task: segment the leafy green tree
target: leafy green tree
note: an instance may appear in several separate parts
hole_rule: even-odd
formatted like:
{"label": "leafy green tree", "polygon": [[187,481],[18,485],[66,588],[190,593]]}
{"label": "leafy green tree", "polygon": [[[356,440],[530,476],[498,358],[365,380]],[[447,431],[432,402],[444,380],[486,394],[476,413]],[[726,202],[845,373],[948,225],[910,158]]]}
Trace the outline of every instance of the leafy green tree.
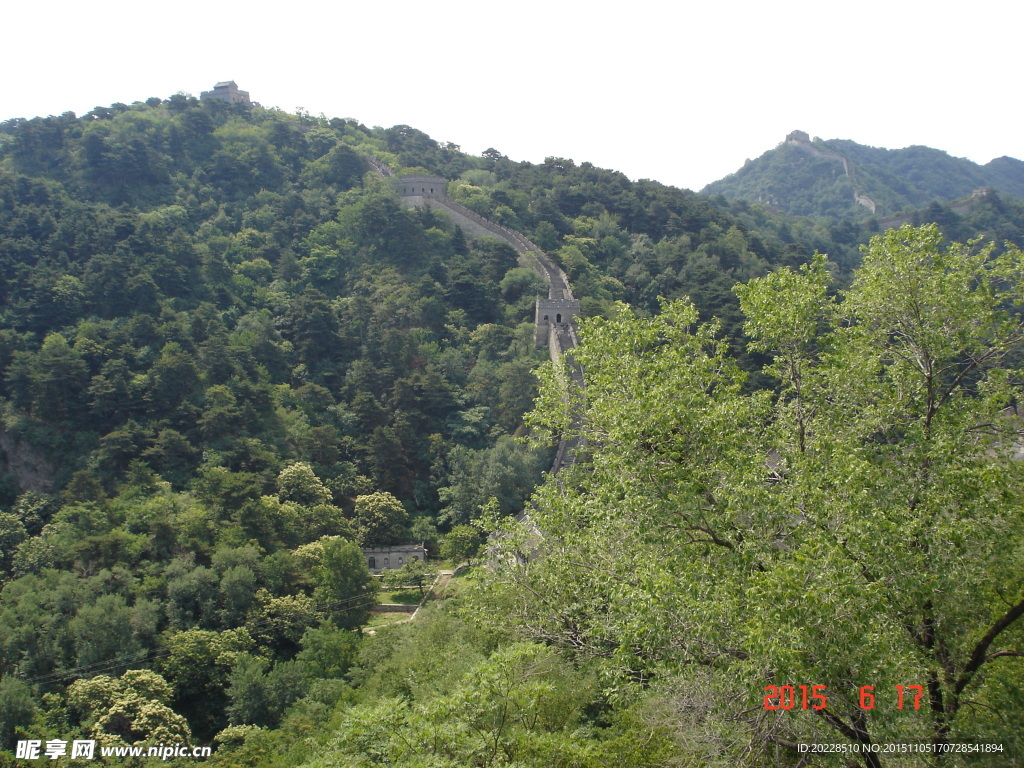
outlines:
{"label": "leafy green tree", "polygon": [[284,501],[292,501],[305,506],[312,506],[324,504],[332,498],[330,492],[314,472],[312,468],[308,463],[298,462],[287,466],[279,473],[277,481],[279,497]]}
{"label": "leafy green tree", "polygon": [[18,497],[12,511],[21,521],[30,535],[38,535],[43,528],[50,520],[59,507],[57,500],[53,497],[34,492],[28,491]]}
{"label": "leafy green tree", "polygon": [[311,179],[334,185],[341,189],[347,189],[354,186],[366,168],[366,163],[354,150],[344,145],[339,144],[334,146],[324,155],[316,161],[308,165],[305,173]]}
{"label": "leafy green tree", "polygon": [[216,509],[222,509],[229,513],[238,513],[246,503],[261,498],[263,484],[259,475],[251,472],[235,472],[226,467],[206,466],[201,470],[200,475],[194,483],[194,487],[200,499]]}
{"label": "leafy green tree", "polygon": [[133,631],[132,611],[122,596],[117,594],[106,594],[98,597],[94,603],[80,607],[68,627],[75,650],[76,666],[87,666],[103,662],[112,662],[119,659],[132,659],[140,653],[141,646]]}
{"label": "leafy green tree", "polygon": [[481,510],[491,497],[497,498],[501,515],[510,515],[521,511],[526,499],[539,480],[546,461],[545,452],[530,448],[505,435],[498,439],[493,447],[474,451],[456,445],[449,457],[450,469],[447,486],[439,489],[438,494],[444,506],[440,518],[452,524],[466,524],[479,516]]}
{"label": "leafy green tree", "polygon": [[244,621],[248,610],[254,601],[258,583],[256,573],[247,565],[240,564],[228,568],[221,577],[219,586],[220,620],[222,625],[230,627],[241,625]]}
{"label": "leafy green tree", "polygon": [[455,526],[443,538],[440,551],[441,557],[455,564],[470,561],[476,556],[483,542],[480,532],[476,527],[464,524]]}
{"label": "leafy green tree", "polygon": [[320,563],[313,568],[314,597],[319,607],[327,613],[337,627],[348,629],[358,628],[368,620],[370,610],[374,604],[378,587],[377,583],[370,573],[360,550],[356,544],[336,537],[324,538]]}
{"label": "leafy green tree", "polygon": [[539,766],[564,765],[595,766],[605,764],[578,728],[582,703],[587,699],[588,682],[572,673],[550,649],[535,644],[519,643],[500,649],[472,666],[447,692],[421,699],[381,698],[346,710],[330,743],[331,750],[355,759],[366,758],[368,764],[413,766],[428,763],[449,768],[466,765],[490,766],[507,765]]}
{"label": "leafy green tree", "polygon": [[283,659],[292,657],[298,648],[301,637],[306,629],[322,621],[329,606],[317,606],[313,597],[302,593],[274,597],[266,588],[256,592],[254,603],[250,609],[247,621],[247,626],[261,654],[270,657]]}
{"label": "leafy green tree", "polygon": [[17,730],[26,728],[31,723],[36,710],[36,705],[31,686],[21,679],[10,676],[5,676],[0,681],[0,750],[13,750]]}
{"label": "leafy green tree", "polygon": [[309,686],[309,669],[304,663],[297,661],[282,661],[272,665],[267,659],[243,653],[238,659],[231,673],[228,695],[231,701],[227,709],[228,716],[233,725],[254,725],[276,727],[288,706],[304,695]]}
{"label": "leafy green tree", "polygon": [[188,560],[178,559],[167,568],[166,599],[165,609],[170,627],[177,630],[185,629],[199,625],[210,629],[216,621],[219,579],[213,570],[204,566],[192,566]]}
{"label": "leafy green tree", "polygon": [[168,707],[172,694],[172,686],[159,675],[148,670],[130,670],[117,679],[103,676],[74,682],[68,689],[68,706],[85,730],[103,743],[141,743],[149,745],[188,743],[192,736],[186,720]]}
{"label": "leafy green tree", "polygon": [[226,725],[224,710],[227,703],[226,688],[230,673],[239,655],[253,648],[252,638],[244,628],[219,632],[197,629],[189,629],[171,636],[167,655],[156,662],[157,669],[174,689],[170,704],[187,718],[194,733],[201,737],[214,733]]}
{"label": "leafy green tree", "polygon": [[16,386],[15,395],[29,402],[33,413],[44,421],[59,421],[67,418],[72,411],[81,405],[87,382],[87,368],[81,354],[69,344],[65,337],[57,333],[51,333],[45,339],[38,353],[15,360],[11,375]]}
{"label": "leafy green tree", "polygon": [[359,537],[360,544],[365,547],[379,547],[400,543],[405,535],[408,522],[408,514],[400,501],[388,492],[378,492],[372,494],[357,496],[355,501],[354,520]]}
{"label": "leafy green tree", "polygon": [[161,355],[153,364],[150,375],[150,388],[147,394],[153,410],[159,413],[171,413],[187,398],[191,397],[199,387],[199,371],[191,356],[177,342],[168,342],[161,351]]}
{"label": "leafy green tree", "polygon": [[[1019,555],[1024,535],[1024,468],[1015,459],[1016,417],[1005,410],[1020,397],[1020,378],[1012,364],[1024,338],[1020,316],[1024,254],[1015,248],[941,246],[938,230],[933,226],[892,231],[874,239],[842,304],[829,297],[824,261],[754,281],[739,292],[755,347],[777,354],[768,371],[782,380],[780,392],[745,394],[713,326],[699,326],[693,306],[670,302],[656,319],[636,319],[624,307],[612,320],[586,323],[577,357],[587,373],[587,393],[566,400],[556,378],[547,383],[533,420],[561,430],[577,412],[589,457],[545,489],[518,539],[501,540],[507,554],[492,584],[523,584],[504,593],[523,627],[578,654],[602,659],[606,673],[628,680],[654,675],[665,679],[678,741],[689,750],[713,742],[714,760],[735,765],[740,751],[797,760],[796,743],[832,740],[860,745],[913,740],[940,746],[984,731],[1017,746],[1009,723],[1019,718],[1024,606]],[[813,682],[826,692],[825,710],[794,708],[773,719],[765,708],[765,688]],[[897,707],[898,686],[920,685],[919,709]],[[873,768],[887,763],[885,756],[863,753],[847,761]],[[1005,717],[1000,729],[989,708]]]}
{"label": "leafy green tree", "polygon": [[0,671],[6,675],[14,673],[28,677],[44,676],[73,666],[67,624],[73,619],[78,606],[89,601],[89,584],[69,572],[44,567],[39,574],[28,574],[5,584],[0,594]]}
{"label": "leafy green tree", "polygon": [[432,519],[426,516],[418,516],[413,518],[409,530],[409,541],[421,543],[425,548],[429,554],[438,552],[438,541],[440,537],[437,528]]}
{"label": "leafy green tree", "polygon": [[13,564],[13,556],[18,547],[28,536],[26,529],[19,517],[13,514],[5,512],[0,512],[0,574],[6,575],[10,570]]}
{"label": "leafy green tree", "polygon": [[58,540],[62,538],[61,530],[67,526],[53,525],[46,525],[39,535],[26,540],[18,546],[11,560],[12,575],[16,577],[40,573],[47,568],[52,568],[57,565],[60,559]]}
{"label": "leafy green tree", "polygon": [[200,431],[204,438],[215,444],[222,444],[232,435],[237,433],[242,423],[242,413],[239,407],[235,392],[225,385],[218,384],[210,387],[206,391],[204,396],[206,402],[204,411],[199,420]]}
{"label": "leafy green tree", "polygon": [[181,433],[172,429],[161,429],[150,445],[141,455],[161,476],[177,488],[183,487],[190,478],[199,458],[199,453],[193,444]]}
{"label": "leafy green tree", "polygon": [[418,559],[408,561],[399,568],[386,570],[383,574],[384,584],[389,587],[397,587],[412,586],[418,589],[420,597],[424,596],[427,587],[433,582],[437,575],[437,567]]}
{"label": "leafy green tree", "polygon": [[359,645],[359,635],[339,629],[327,620],[318,627],[311,627],[306,630],[301,640],[302,650],[296,655],[296,659],[308,665],[312,675],[318,678],[331,679],[341,678],[356,661]]}

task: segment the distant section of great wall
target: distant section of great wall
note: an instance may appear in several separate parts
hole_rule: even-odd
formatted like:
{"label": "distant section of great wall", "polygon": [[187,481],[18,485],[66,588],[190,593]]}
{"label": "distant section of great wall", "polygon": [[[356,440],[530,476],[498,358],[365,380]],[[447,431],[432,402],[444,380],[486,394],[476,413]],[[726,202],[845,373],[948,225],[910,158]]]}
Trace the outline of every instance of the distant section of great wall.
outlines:
{"label": "distant section of great wall", "polygon": [[[442,211],[471,237],[494,237],[509,244],[518,254],[519,263],[540,275],[548,285],[548,299],[537,299],[535,307],[535,343],[538,348],[547,346],[551,359],[556,363],[565,362],[573,383],[581,387],[584,381],[583,370],[573,359],[571,352],[578,344],[576,320],[580,313],[580,302],[573,295],[568,278],[564,271],[547,257],[539,247],[521,233],[491,221],[453,200],[447,196],[447,180],[441,177],[427,176],[408,176],[394,177],[387,165],[376,158],[368,157],[366,162],[377,175],[391,180],[404,205],[411,208],[424,207]],[[555,473],[574,462],[577,440],[562,438],[551,471]]]}
{"label": "distant section of great wall", "polygon": [[802,131],[796,130],[787,135],[786,142],[814,156],[828,160],[841,163],[845,174],[852,181],[854,188],[854,201],[870,210],[872,214],[876,214],[876,203],[869,197],[860,193],[856,176],[852,163],[845,157],[836,153],[824,151],[812,143],[808,134]]}

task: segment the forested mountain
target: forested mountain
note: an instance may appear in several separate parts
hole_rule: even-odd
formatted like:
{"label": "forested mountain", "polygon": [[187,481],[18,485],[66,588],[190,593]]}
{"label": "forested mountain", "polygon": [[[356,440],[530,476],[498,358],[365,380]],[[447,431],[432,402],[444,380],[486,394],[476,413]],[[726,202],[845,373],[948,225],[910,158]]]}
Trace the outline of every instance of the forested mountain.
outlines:
{"label": "forested mountain", "polygon": [[[881,218],[939,203],[949,203],[967,198],[980,188],[992,188],[1001,196],[1024,198],[1024,162],[1008,157],[997,158],[982,166],[962,158],[955,158],[940,150],[919,146],[893,150],[864,146],[848,140],[812,140],[802,131],[794,131],[779,146],[748,162],[738,171],[705,187],[702,193],[763,204],[792,215],[835,218],[862,221],[874,215]],[[964,201],[959,212],[963,213],[971,207]]]}
{"label": "forested mountain", "polygon": [[[545,357],[533,347],[533,296],[544,290],[505,244],[469,240],[440,215],[402,209],[389,185],[366,172],[365,154],[387,154],[388,134],[356,125],[179,97],[73,115],[5,123],[0,132],[0,224],[3,492],[0,618],[0,670],[8,684],[25,677],[41,692],[65,688],[75,677],[136,667],[183,632],[207,649],[245,634],[236,647],[261,657],[291,660],[307,627],[337,633],[364,620],[368,577],[341,584],[339,574],[366,569],[356,547],[416,539],[436,547],[439,532],[478,516],[478,505],[495,496],[502,514],[519,511],[549,458],[511,440],[536,390],[532,371]],[[177,661],[156,664],[175,691],[169,703],[187,716],[193,734],[205,738],[227,723],[225,681],[201,696],[170,669]]]}
{"label": "forested mountain", "polygon": [[[833,458],[862,485],[891,470],[890,491],[919,474],[960,478],[954,508],[971,509],[984,478],[1001,474],[999,554],[961,518],[935,534],[969,542],[963,558],[1006,557],[1005,565],[962,585],[982,591],[975,628],[1014,594],[1017,480],[998,429],[955,432],[1013,402],[1017,337],[1009,317],[1020,252],[1004,246],[983,253],[1001,268],[982,304],[963,305],[965,349],[984,357],[959,377],[944,367],[952,420],[917,454],[916,408],[871,375],[894,364],[879,336],[840,343],[850,324],[833,307],[852,282],[853,308],[874,296],[854,281],[872,225],[777,215],[763,205],[696,194],[563,158],[517,163],[493,149],[476,158],[408,126],[381,127],[179,95],[0,125],[0,766],[18,740],[95,738],[104,744],[212,744],[214,765],[629,766],[801,764],[789,742],[798,736],[848,738],[805,722],[773,728],[728,708],[739,697],[756,711],[770,681],[842,686],[850,670],[799,665],[800,643],[779,649],[728,614],[794,598],[800,557],[822,553],[828,564],[807,577],[821,594],[863,572],[841,537],[866,550],[908,522],[898,515],[827,540],[799,534],[795,510],[834,491],[811,482]],[[452,200],[527,235],[567,272],[583,307],[581,356],[594,387],[579,399],[533,343],[533,302],[547,287],[503,241],[470,237],[441,212],[403,207],[389,180],[372,170],[367,158],[392,172],[443,175]],[[499,526],[493,545],[520,549],[453,583],[453,596],[411,623],[363,633],[378,588],[358,548],[412,540],[463,557]],[[965,214],[940,205],[928,210],[953,238],[1020,232],[1024,216],[1013,198],[991,193]],[[885,591],[886,653],[855,658],[880,681],[920,672],[921,649],[897,654],[899,622],[923,603]],[[580,463],[534,498],[531,529],[513,524],[550,467],[552,442],[573,420],[567,404],[585,416]],[[1018,714],[1021,679],[1013,670],[989,688],[977,664],[963,705]],[[886,504],[877,494],[840,504],[844,524]],[[1000,736],[999,720],[960,714],[947,730],[979,724],[975,736]],[[700,680],[706,701],[681,695],[694,668],[724,676]],[[939,254],[937,229],[905,238]],[[983,285],[977,270],[939,298]],[[945,466],[951,450],[989,463]],[[879,392],[893,416],[892,424],[870,409]],[[836,646],[818,637],[813,654],[836,654]],[[779,613],[779,626],[798,627],[803,617]],[[875,620],[858,592],[857,619]],[[783,575],[774,592],[756,574]],[[944,627],[965,617],[935,609]],[[830,458],[802,456],[808,440]],[[871,737],[897,732],[890,718]]]}

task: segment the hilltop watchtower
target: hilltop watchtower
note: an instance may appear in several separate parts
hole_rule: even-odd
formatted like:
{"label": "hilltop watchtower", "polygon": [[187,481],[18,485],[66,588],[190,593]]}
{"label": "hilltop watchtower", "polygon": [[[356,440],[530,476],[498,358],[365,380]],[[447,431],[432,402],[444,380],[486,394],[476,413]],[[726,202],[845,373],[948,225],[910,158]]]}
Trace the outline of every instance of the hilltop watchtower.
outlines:
{"label": "hilltop watchtower", "polygon": [[203,91],[200,97],[201,101],[207,101],[216,100],[234,104],[242,103],[240,104],[252,105],[250,98],[249,92],[240,90],[234,81],[223,81],[217,83],[212,91]]}

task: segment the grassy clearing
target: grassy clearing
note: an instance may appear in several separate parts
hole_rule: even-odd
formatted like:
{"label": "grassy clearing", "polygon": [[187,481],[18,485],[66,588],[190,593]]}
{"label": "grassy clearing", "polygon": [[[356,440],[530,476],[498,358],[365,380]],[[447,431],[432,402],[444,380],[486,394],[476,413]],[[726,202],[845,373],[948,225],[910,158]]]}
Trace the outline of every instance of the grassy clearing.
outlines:
{"label": "grassy clearing", "polygon": [[381,592],[378,597],[378,603],[397,603],[410,605],[414,605],[420,602],[421,596],[418,589],[398,589],[400,590],[387,591]]}
{"label": "grassy clearing", "polygon": [[444,591],[444,598],[453,597],[479,581],[479,576],[474,573],[476,566],[470,566],[460,570],[451,577]]}
{"label": "grassy clearing", "polygon": [[364,625],[363,629],[373,629],[389,625],[409,618],[412,614],[403,612],[383,612],[379,613],[372,613],[369,621]]}

